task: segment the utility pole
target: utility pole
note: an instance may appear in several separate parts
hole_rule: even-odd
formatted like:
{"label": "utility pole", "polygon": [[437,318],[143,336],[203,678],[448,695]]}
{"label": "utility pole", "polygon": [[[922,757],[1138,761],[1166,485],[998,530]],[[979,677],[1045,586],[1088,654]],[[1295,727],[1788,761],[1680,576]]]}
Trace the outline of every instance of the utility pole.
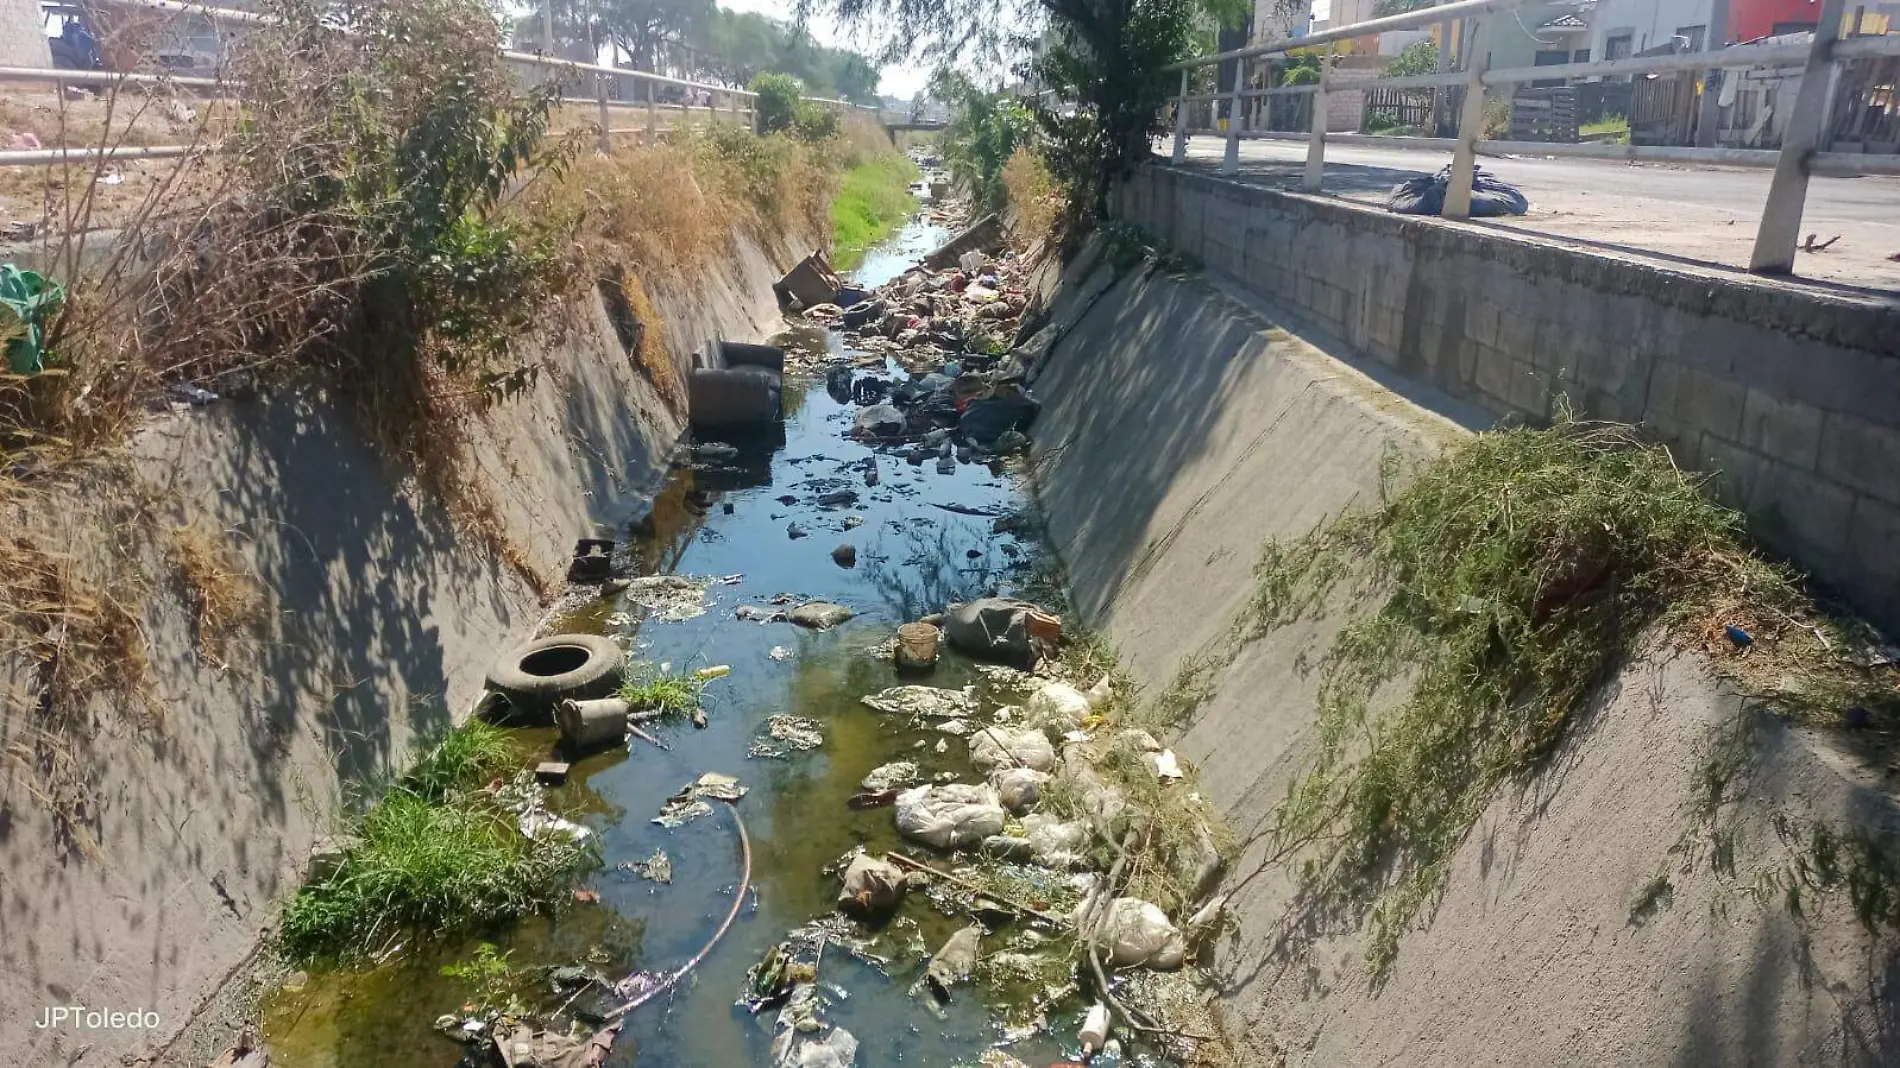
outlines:
{"label": "utility pole", "polygon": [[[1716,147],[1720,120],[1720,91],[1722,82],[1737,72],[1714,69],[1703,71],[1703,88],[1695,136],[1696,147]],[[1730,0],[1712,0],[1710,16],[1703,48],[1710,50],[1721,49],[1727,47]]]}
{"label": "utility pole", "polygon": [[543,54],[552,58],[555,54],[555,39],[554,35],[552,7],[553,0],[542,0],[542,22]]}

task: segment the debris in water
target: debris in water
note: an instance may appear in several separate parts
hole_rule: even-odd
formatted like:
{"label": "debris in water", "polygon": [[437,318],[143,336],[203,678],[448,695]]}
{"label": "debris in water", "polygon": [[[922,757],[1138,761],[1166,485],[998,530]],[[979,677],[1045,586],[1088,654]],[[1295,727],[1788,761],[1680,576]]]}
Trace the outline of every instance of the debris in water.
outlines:
{"label": "debris in water", "polygon": [[[934,725],[934,729],[940,732],[960,737],[970,734],[976,727],[968,720],[958,718],[940,721]],[[940,753],[948,749],[940,749]]]}
{"label": "debris in water", "polygon": [[890,714],[902,714],[920,718],[961,718],[975,715],[979,709],[973,687],[957,690],[918,685],[906,685],[892,688],[862,698],[862,703],[879,712]]}
{"label": "debris in water", "polygon": [[782,646],[773,646],[767,655],[774,661],[783,661],[789,659],[792,655],[790,650]]}
{"label": "debris in water", "polygon": [[986,932],[981,925],[974,924],[954,932],[932,958],[926,970],[925,978],[939,1000],[947,1002],[950,997],[950,989],[967,978],[975,968],[980,954],[980,939]]}
{"label": "debris in water", "polygon": [[664,575],[657,575],[632,579],[624,594],[625,598],[632,603],[648,610],[652,617],[664,622],[678,622],[704,615],[708,607],[703,599],[706,589],[713,584],[714,579]]}
{"label": "debris in water", "polygon": [[619,867],[651,881],[663,884],[670,884],[672,877],[672,866],[669,857],[663,849],[656,849],[652,855],[643,861],[634,861],[622,862]]}
{"label": "debris in water", "polygon": [[814,719],[781,712],[768,718],[766,728],[769,739],[755,739],[748,751],[748,756],[755,758],[781,758],[793,751],[807,751],[821,746],[824,740],[820,725]]}
{"label": "debris in water", "polygon": [[908,761],[896,761],[879,766],[866,775],[861,784],[862,789],[869,792],[880,792],[916,782],[919,776],[919,768],[915,763]]}
{"label": "debris in water", "polygon": [[505,1068],[597,1068],[606,1058],[623,1023],[617,1021],[590,1035],[574,1035],[539,1029],[527,1024],[517,1024],[494,1036],[495,1051]]}
{"label": "debris in water", "polygon": [[660,814],[651,821],[669,829],[680,827],[699,816],[711,814],[711,806],[697,796],[693,785],[689,785],[665,801]]}
{"label": "debris in water", "polygon": [[973,845],[990,836],[1001,834],[1008,816],[990,787],[951,783],[939,786],[920,786],[900,794],[896,800],[896,827],[900,834],[939,849],[958,848]]}
{"label": "debris in water", "polygon": [[854,614],[850,608],[835,603],[818,601],[801,604],[794,608],[787,614],[787,618],[793,623],[810,628],[823,630],[840,624],[852,618]]}
{"label": "debris in water", "polygon": [[735,777],[707,771],[690,787],[693,795],[700,798],[711,798],[724,801],[735,802],[741,799],[749,792]]}
{"label": "debris in water", "polygon": [[890,861],[874,858],[867,854],[859,854],[844,873],[842,886],[837,901],[842,909],[864,915],[883,915],[896,908],[903,898],[907,883],[905,873]]}
{"label": "debris in water", "polygon": [[795,540],[808,536],[807,530],[802,526],[795,522],[788,525],[787,530],[788,538]]}

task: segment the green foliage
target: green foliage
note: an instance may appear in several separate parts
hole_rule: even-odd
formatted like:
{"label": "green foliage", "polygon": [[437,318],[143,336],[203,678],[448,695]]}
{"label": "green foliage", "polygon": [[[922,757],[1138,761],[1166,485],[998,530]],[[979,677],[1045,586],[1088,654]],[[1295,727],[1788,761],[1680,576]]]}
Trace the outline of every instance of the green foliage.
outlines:
{"label": "green foliage", "polygon": [[920,173],[908,157],[893,152],[870,157],[845,174],[831,206],[834,263],[841,270],[850,270],[860,262],[866,250],[889,235],[916,210],[916,199],[909,189]]}
{"label": "green foliage", "polygon": [[760,133],[786,133],[811,142],[823,142],[836,135],[839,126],[836,115],[822,106],[808,102],[803,98],[801,86],[796,78],[783,73],[761,73],[753,78],[749,88],[758,95],[758,128]]}
{"label": "green foliage", "polygon": [[[495,54],[499,39],[494,20],[480,0],[272,0],[269,13],[281,21],[259,29],[245,47],[246,113],[234,154],[265,201],[329,224],[310,227],[311,256],[324,265],[335,259],[334,245],[344,245],[357,271],[358,337],[374,339],[376,361],[411,356],[429,346],[450,372],[482,371],[505,350],[507,337],[534,323],[542,301],[559,286],[554,237],[533,232],[499,212],[504,194],[524,172],[562,166],[566,151],[544,145],[556,90],[550,86],[522,93]],[[347,35],[332,28],[339,21],[352,27]]]}
{"label": "green foliage", "polygon": [[664,665],[648,665],[626,680],[619,691],[619,696],[637,710],[658,710],[663,713],[675,714],[689,712],[699,707],[705,683],[690,672],[674,673]]}
{"label": "green foliage", "polygon": [[558,832],[531,839],[518,830],[514,813],[501,805],[494,793],[460,788],[435,801],[399,784],[371,809],[356,829],[363,843],[324,879],[303,886],[285,907],[280,936],[286,955],[297,961],[361,959],[407,932],[423,937],[439,937],[504,921],[552,907],[563,899],[591,856],[587,848]]}
{"label": "green foliage", "polygon": [[458,792],[478,789],[496,778],[509,774],[520,766],[522,754],[506,729],[475,719],[458,729],[448,731],[402,776],[401,785],[423,799],[434,802],[443,800]]}
{"label": "green foliage", "polygon": [[[1050,46],[1029,65],[1032,76],[1053,92],[1036,114],[1045,141],[1043,152],[1055,177],[1071,194],[1069,217],[1075,220],[1105,216],[1109,185],[1148,157],[1164,102],[1177,85],[1178,76],[1164,68],[1192,53],[1197,28],[1205,17],[1231,16],[1228,6],[1192,0],[1042,0],[1051,22]],[[1053,106],[1053,102],[1073,102],[1073,108]]]}
{"label": "green foliage", "polygon": [[1006,90],[984,91],[961,73],[945,67],[936,73],[929,88],[932,96],[950,105],[954,115],[939,139],[942,155],[957,180],[968,188],[977,207],[984,211],[1001,210],[1007,199],[1002,173],[1017,148],[1029,144],[1035,132],[1034,114]]}
{"label": "green foliage", "polygon": [[1385,67],[1384,75],[1393,77],[1429,75],[1438,72],[1438,45],[1426,38],[1409,44]]}
{"label": "green foliage", "polygon": [[1322,59],[1317,53],[1296,53],[1280,69],[1277,84],[1283,86],[1317,84],[1320,80]]}
{"label": "green foliage", "polygon": [[526,976],[509,962],[511,951],[503,952],[495,944],[485,941],[478,944],[473,956],[469,959],[441,966],[439,974],[466,982],[473,988],[473,1000],[482,1011],[493,1010],[515,1015],[524,1014],[527,1010],[519,996],[520,989],[526,984]]}
{"label": "green foliage", "polygon": [[[1560,422],[1552,428],[1485,433],[1453,449],[1372,514],[1347,517],[1296,542],[1265,546],[1249,623],[1256,634],[1314,611],[1350,576],[1350,596],[1374,609],[1343,629],[1321,661],[1314,756],[1276,815],[1280,852],[1311,851],[1302,871],[1305,889],[1321,907],[1364,906],[1373,925],[1369,961],[1377,975],[1392,961],[1400,935],[1436,900],[1454,852],[1500,783],[1533,771],[1562,742],[1599,687],[1652,620],[1688,620],[1741,591],[1764,612],[1803,614],[1806,602],[1789,572],[1745,552],[1742,518],[1717,505],[1656,446],[1643,444],[1625,428]],[[1410,682],[1381,714],[1375,699],[1401,678]]]}
{"label": "green foliage", "polygon": [[797,118],[798,109],[802,101],[802,88],[796,79],[789,74],[767,72],[759,74],[752,78],[748,88],[757,95],[757,128],[760,133],[784,132],[792,128]]}

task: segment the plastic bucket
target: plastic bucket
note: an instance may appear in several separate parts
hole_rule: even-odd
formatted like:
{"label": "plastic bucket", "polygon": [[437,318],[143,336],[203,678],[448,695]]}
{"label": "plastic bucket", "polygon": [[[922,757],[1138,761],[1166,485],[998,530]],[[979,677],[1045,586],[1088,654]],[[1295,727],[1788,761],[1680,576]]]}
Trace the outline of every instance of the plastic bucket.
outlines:
{"label": "plastic bucket", "polygon": [[897,628],[898,642],[895,659],[900,667],[919,669],[932,667],[937,660],[940,631],[936,626],[926,623],[908,623]]}

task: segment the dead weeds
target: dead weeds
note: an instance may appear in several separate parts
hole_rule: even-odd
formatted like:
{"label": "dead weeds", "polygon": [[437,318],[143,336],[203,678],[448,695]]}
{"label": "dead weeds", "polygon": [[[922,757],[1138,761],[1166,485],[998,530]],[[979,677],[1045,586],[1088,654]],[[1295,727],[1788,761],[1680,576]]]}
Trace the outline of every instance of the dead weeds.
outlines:
{"label": "dead weeds", "polygon": [[193,614],[194,633],[200,659],[220,671],[228,669],[231,643],[242,631],[261,621],[265,602],[253,578],[225,544],[234,536],[228,531],[213,532],[201,519],[168,528],[168,558],[182,586],[185,601]]}

